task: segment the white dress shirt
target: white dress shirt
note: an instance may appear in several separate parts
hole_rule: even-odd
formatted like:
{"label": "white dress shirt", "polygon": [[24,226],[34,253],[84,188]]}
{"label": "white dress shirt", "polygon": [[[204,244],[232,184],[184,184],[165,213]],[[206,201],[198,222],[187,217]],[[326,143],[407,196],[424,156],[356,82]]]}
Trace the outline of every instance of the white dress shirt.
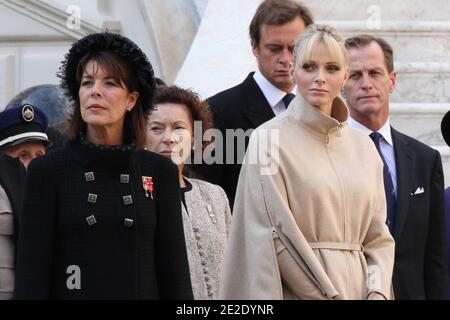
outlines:
{"label": "white dress shirt", "polygon": [[[279,89],[269,82],[262,74],[258,69],[254,74],[253,77],[256,82],[262,91],[265,97],[272,109],[275,115],[278,115],[287,109],[286,108],[284,103],[282,100],[287,93]],[[290,92],[296,95],[296,85]]]}
{"label": "white dress shirt", "polygon": [[[378,132],[382,135],[383,139],[380,140],[380,148],[384,158],[389,168],[396,196],[396,198],[398,193],[397,182],[397,175],[394,148],[391,131],[389,118],[384,125]],[[369,136],[373,131],[369,129],[355,120],[349,116],[348,125],[351,127],[356,129]]]}

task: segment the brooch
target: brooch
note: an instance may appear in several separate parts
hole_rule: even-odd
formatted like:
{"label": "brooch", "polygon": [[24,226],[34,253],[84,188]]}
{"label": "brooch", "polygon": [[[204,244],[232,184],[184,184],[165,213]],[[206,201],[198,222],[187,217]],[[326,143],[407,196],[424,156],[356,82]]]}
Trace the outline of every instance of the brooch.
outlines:
{"label": "brooch", "polygon": [[207,207],[206,207],[212,223],[215,224],[217,223],[217,220],[215,214],[214,215],[213,210],[210,204],[208,204]]}
{"label": "brooch", "polygon": [[149,197],[149,192],[150,194],[151,199],[153,199],[153,193],[154,187],[152,177],[142,176],[143,186],[144,191],[145,189],[145,196],[148,197]]}

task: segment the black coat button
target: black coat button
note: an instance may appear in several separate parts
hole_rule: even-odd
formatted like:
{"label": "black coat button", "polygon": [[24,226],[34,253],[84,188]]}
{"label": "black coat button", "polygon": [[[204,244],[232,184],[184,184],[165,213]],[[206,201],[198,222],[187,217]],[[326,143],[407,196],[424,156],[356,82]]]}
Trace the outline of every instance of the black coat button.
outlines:
{"label": "black coat button", "polygon": [[91,203],[95,204],[97,201],[98,195],[94,194],[89,194],[88,197],[88,202]]}
{"label": "black coat button", "polygon": [[85,173],[85,178],[87,182],[90,182],[95,180],[94,172],[87,172],[89,173]]}
{"label": "black coat button", "polygon": [[132,196],[130,195],[125,196],[123,197],[123,201],[124,205],[131,205],[133,203]]}
{"label": "black coat button", "polygon": [[94,215],[92,215],[88,217],[87,216],[86,220],[89,226],[91,226],[97,223],[97,221]]}
{"label": "black coat button", "polygon": [[124,226],[128,228],[130,228],[134,225],[134,221],[133,219],[125,218],[124,221]]}
{"label": "black coat button", "polygon": [[123,184],[128,184],[130,179],[130,176],[127,174],[121,174],[120,177],[120,182]]}

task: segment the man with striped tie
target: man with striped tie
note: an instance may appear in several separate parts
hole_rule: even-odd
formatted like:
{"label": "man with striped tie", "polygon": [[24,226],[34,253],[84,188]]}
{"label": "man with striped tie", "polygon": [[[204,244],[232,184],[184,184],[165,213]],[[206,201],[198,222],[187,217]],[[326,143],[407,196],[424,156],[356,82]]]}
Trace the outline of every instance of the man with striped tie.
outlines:
{"label": "man with striped tie", "polygon": [[[258,63],[258,68],[255,72],[251,72],[241,84],[221,92],[207,99],[214,114],[215,128],[219,129],[223,137],[223,149],[216,141],[215,159],[221,159],[222,163],[203,164],[195,166],[194,170],[203,178],[222,187],[227,194],[231,207],[233,206],[236,189],[241,166],[248,140],[252,130],[271,119],[285,110],[295,95],[296,89],[292,75],[293,66],[292,61],[294,44],[299,34],[309,25],[313,23],[313,18],[309,10],[296,0],[264,0],[258,7],[249,27],[249,31],[253,53]],[[234,137],[226,134],[231,130],[235,132]]]}
{"label": "man with striped tie", "polygon": [[349,106],[351,117],[349,125],[368,135],[373,141],[384,164],[384,179],[387,207],[387,223],[396,243],[393,283],[395,299],[446,299],[448,278],[443,189],[443,172],[440,155],[437,151],[422,143],[399,132],[389,125],[389,99],[396,86],[397,78],[393,66],[393,50],[385,40],[366,35],[352,37],[345,41],[348,52],[347,61],[349,68],[349,78],[343,89],[343,94]]}

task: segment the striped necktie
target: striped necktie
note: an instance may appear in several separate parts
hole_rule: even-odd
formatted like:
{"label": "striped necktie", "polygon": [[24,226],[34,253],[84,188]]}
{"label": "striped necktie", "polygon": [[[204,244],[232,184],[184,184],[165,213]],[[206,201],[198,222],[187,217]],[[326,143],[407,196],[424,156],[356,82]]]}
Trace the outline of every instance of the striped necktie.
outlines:
{"label": "striped necktie", "polygon": [[395,226],[395,215],[396,203],[395,192],[392,179],[389,168],[381,151],[380,142],[383,137],[380,133],[376,132],[371,132],[370,137],[373,141],[382,160],[383,164],[383,173],[385,192],[387,207],[387,224],[391,233],[394,234]]}
{"label": "striped necktie", "polygon": [[282,99],[282,100],[284,103],[286,109],[287,109],[289,104],[295,97],[295,95],[291,93],[287,93]]}

